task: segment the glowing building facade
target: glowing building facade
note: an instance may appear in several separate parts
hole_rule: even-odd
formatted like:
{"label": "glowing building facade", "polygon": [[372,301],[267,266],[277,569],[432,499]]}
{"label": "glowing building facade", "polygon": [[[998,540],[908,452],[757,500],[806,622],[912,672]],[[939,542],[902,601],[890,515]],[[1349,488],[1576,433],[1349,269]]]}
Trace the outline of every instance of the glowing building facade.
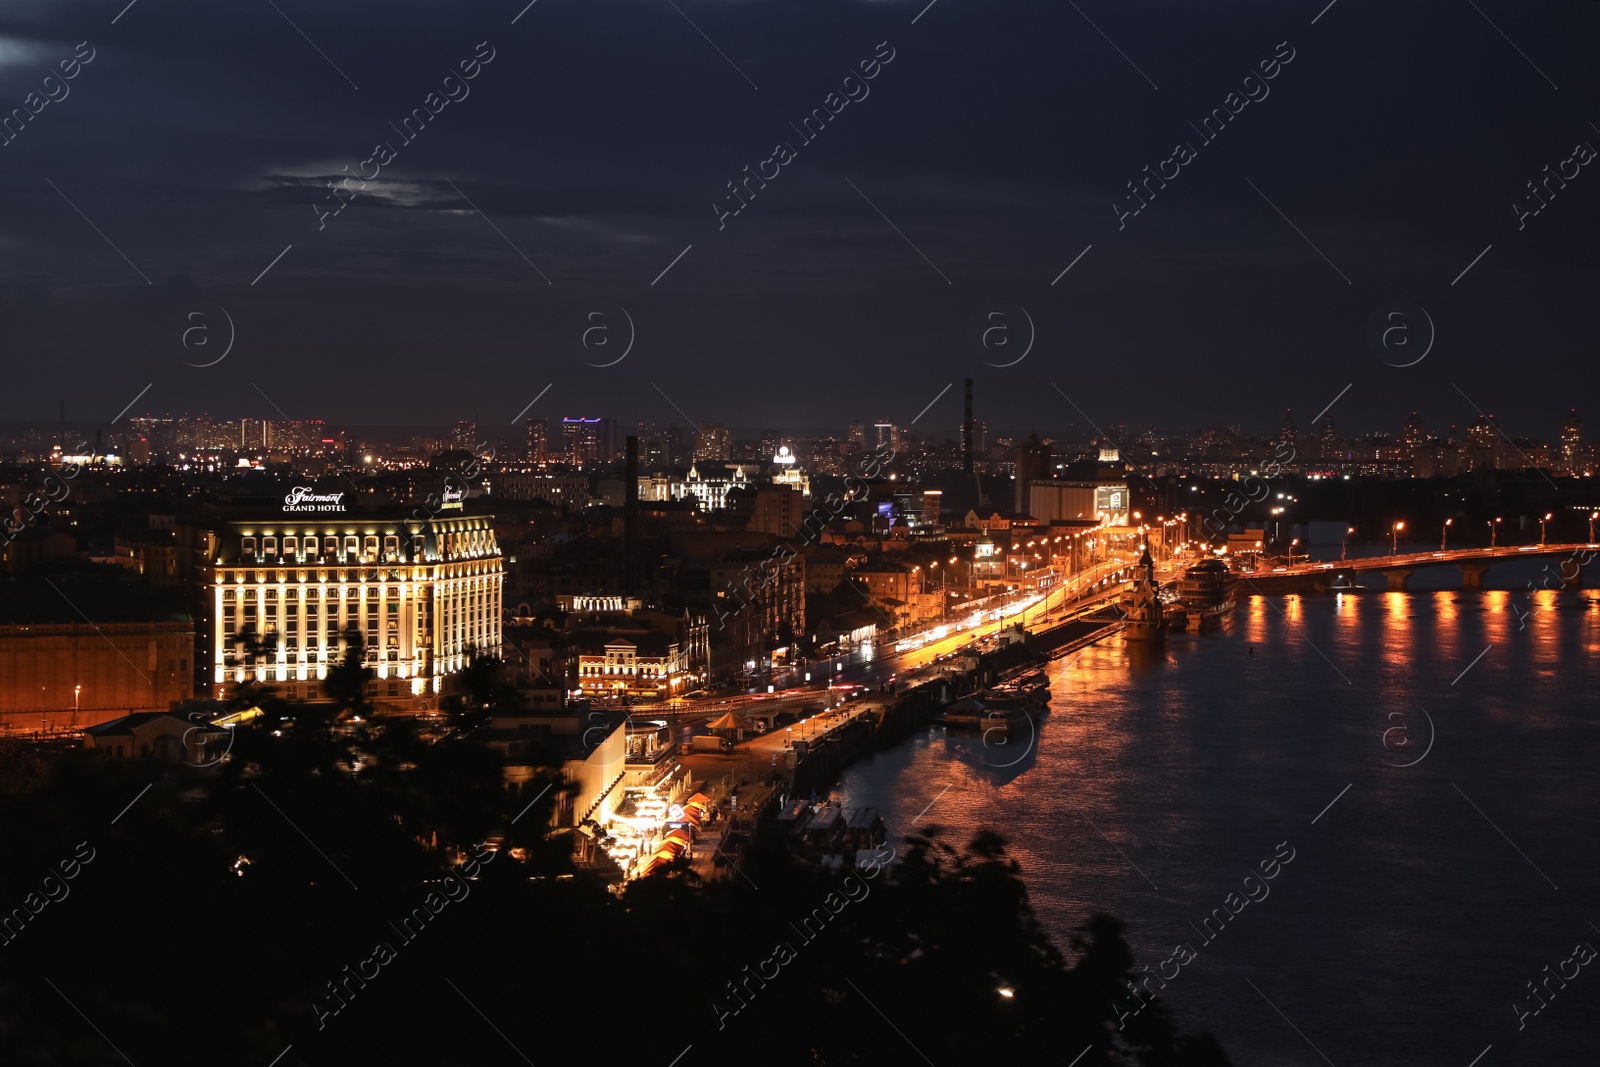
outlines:
{"label": "glowing building facade", "polygon": [[376,518],[283,516],[261,521],[229,521],[216,530],[199,578],[210,615],[197,626],[215,696],[224,696],[247,681],[289,699],[317,699],[328,670],[343,660],[354,632],[360,635],[365,664],[376,676],[375,702],[415,707],[431,704],[449,676],[465,667],[472,652],[499,657],[502,643],[502,559],[488,515],[386,521]]}

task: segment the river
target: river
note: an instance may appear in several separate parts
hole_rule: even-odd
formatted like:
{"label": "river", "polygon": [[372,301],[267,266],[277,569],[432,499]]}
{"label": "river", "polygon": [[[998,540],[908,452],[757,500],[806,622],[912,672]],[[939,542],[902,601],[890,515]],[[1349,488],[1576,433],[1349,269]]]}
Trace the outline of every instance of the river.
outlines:
{"label": "river", "polygon": [[[1052,702],[1033,739],[955,739],[936,726],[849,768],[835,791],[845,804],[879,807],[895,836],[938,822],[960,843],[985,825],[1006,835],[1042,923],[1059,946],[1096,909],[1124,918],[1137,960],[1153,970],[1182,942],[1199,954],[1160,990],[1184,1026],[1211,1028],[1237,1065],[1447,1065],[1493,1067],[1593,1062],[1600,963],[1540,987],[1544,1009],[1525,985],[1557,972],[1582,940],[1600,949],[1600,857],[1592,842],[1600,811],[1595,764],[1600,755],[1600,593],[1527,591],[1540,565],[1523,562],[1495,566],[1486,592],[1426,587],[1459,582],[1454,572],[1418,572],[1411,592],[1242,598],[1227,629],[1203,635],[1177,634],[1152,650],[1115,639],[1051,664]],[[1270,881],[1244,879],[1293,850]]]}

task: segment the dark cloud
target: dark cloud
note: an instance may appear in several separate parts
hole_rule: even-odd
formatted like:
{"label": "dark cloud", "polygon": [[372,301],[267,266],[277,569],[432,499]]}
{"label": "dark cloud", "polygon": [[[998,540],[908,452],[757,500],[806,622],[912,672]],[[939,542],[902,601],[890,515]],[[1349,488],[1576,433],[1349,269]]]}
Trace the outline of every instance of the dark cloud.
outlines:
{"label": "dark cloud", "polygon": [[[1333,415],[1343,427],[1393,427],[1414,408],[1436,425],[1473,419],[1454,382],[1520,428],[1550,437],[1560,410],[1584,400],[1594,353],[1592,299],[1600,177],[1586,168],[1519,232],[1512,202],[1583,139],[1600,146],[1591,57],[1600,5],[1336,2],[1262,2],[1051,5],[965,0],[914,2],[710,0],[566,3],[488,4],[279,2],[313,46],[270,5],[140,1],[111,25],[124,3],[11,2],[0,10],[0,106],[17,107],[86,39],[96,56],[0,153],[0,328],[9,379],[0,418],[49,418],[64,393],[70,410],[111,416],[151,380],[141,409],[263,415],[259,386],[290,414],[357,423],[443,423],[504,408],[506,421],[549,381],[548,410],[678,422],[653,382],[696,417],[746,425],[838,426],[853,416],[910,419],[950,380],[977,377],[980,410],[997,429],[1083,425],[1049,383],[1058,382],[1096,422],[1273,424],[1286,406],[1308,418],[1351,381]],[[1383,366],[1363,341],[1371,311],[1395,297],[1427,306],[1439,327],[1435,352],[1406,372]],[[572,324],[589,308],[628,307],[640,334],[629,361],[603,371],[585,366]],[[986,367],[969,324],[997,305],[1028,308],[1039,344],[1020,366]],[[185,316],[222,307],[238,323],[238,349],[214,369],[185,367]],[[809,144],[793,129],[887,40],[895,58]],[[1295,58],[1207,145],[1193,129],[1286,41]],[[482,42],[494,58],[408,142],[396,129]],[[1122,230],[1114,205],[1186,140],[1199,152]],[[730,183],[784,142],[796,157],[719,231]],[[359,171],[382,143],[395,159],[334,218],[327,181]],[[954,433],[954,391],[917,428]],[[1488,244],[1494,247],[1457,286],[1449,283]]]}

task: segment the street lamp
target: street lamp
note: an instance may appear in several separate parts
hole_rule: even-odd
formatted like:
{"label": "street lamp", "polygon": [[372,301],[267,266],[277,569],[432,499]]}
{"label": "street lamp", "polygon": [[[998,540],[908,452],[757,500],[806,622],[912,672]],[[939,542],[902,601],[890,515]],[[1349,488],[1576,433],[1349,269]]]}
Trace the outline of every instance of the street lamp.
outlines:
{"label": "street lamp", "polygon": [[1541,537],[1540,546],[1544,547],[1546,543],[1546,531],[1548,522],[1552,519],[1554,513],[1547,513],[1541,520]]}
{"label": "street lamp", "polygon": [[1448,529],[1453,523],[1453,518],[1446,518],[1444,521],[1441,534],[1441,546],[1440,551],[1443,552],[1446,550],[1446,544]]}
{"label": "street lamp", "polygon": [[76,684],[74,688],[74,711],[77,712],[79,708],[79,696],[82,688],[81,684]]}
{"label": "street lamp", "polygon": [[1591,544],[1595,543],[1595,521],[1600,518],[1600,512],[1592,512],[1589,518],[1589,535],[1588,542]]}
{"label": "street lamp", "polygon": [[1392,542],[1391,555],[1397,554],[1397,549],[1398,533],[1404,529],[1405,525],[1404,521],[1396,521],[1392,527]]}
{"label": "street lamp", "polygon": [[1494,519],[1486,523],[1490,529],[1491,537],[1491,551],[1493,551],[1496,542],[1497,526],[1502,520],[1501,516]]}
{"label": "street lamp", "polygon": [[1356,532],[1355,526],[1348,526],[1342,539],[1341,550],[1341,562],[1345,561],[1349,536]]}

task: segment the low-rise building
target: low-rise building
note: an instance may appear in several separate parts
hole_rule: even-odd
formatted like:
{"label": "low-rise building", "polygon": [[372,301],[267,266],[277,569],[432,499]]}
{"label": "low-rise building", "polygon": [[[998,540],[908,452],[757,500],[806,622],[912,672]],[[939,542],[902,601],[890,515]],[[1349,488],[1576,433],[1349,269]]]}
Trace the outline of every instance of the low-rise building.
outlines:
{"label": "low-rise building", "polygon": [[709,653],[709,628],[706,618],[691,616],[686,610],[681,617],[643,611],[631,613],[611,613],[580,620],[570,636],[577,649],[577,685],[585,695],[610,698],[665,698],[686,693],[704,680]]}
{"label": "low-rise building", "polygon": [[556,767],[569,788],[560,791],[551,815],[551,829],[574,828],[588,819],[604,827],[620,805],[627,771],[627,713],[591,710],[581,703],[572,709],[552,714],[512,712],[494,715],[481,734],[485,742],[504,757],[504,780],[509,789],[521,790]]}
{"label": "low-rise building", "polygon": [[865,554],[818,549],[811,549],[806,552],[806,593],[830,593],[845,581],[852,562],[865,562]]}
{"label": "low-rise building", "polygon": [[118,760],[153,760],[169,764],[183,763],[200,767],[213,765],[227,753],[232,741],[231,730],[196,716],[170,712],[141,712],[120,717],[85,729],[83,735],[85,749]]}
{"label": "low-rise building", "polygon": [[135,712],[165,711],[194,695],[195,627],[176,592],[152,590],[148,583],[118,567],[82,565],[0,583],[0,734],[22,731],[78,729]]}

